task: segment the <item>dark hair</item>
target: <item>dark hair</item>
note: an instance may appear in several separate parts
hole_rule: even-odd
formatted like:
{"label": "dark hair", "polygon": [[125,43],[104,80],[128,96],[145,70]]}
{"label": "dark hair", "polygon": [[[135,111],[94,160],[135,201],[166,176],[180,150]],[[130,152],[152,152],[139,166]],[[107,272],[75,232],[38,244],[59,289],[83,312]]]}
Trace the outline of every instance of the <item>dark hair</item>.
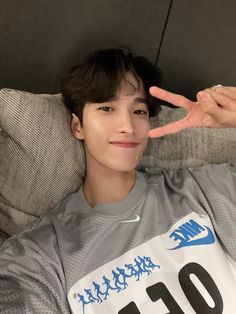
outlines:
{"label": "dark hair", "polygon": [[139,84],[139,78],[143,83],[145,96],[149,112],[149,117],[155,116],[161,111],[160,102],[149,94],[149,87],[154,86],[160,86],[161,82],[161,72],[159,68],[151,63],[147,58],[140,56],[134,57],[132,53],[127,49],[106,49],[93,52],[86,57],[77,65],[71,68],[66,76],[62,80],[61,84],[63,99],[67,107],[78,116],[82,125],[83,125],[83,110],[86,103],[91,102],[99,103],[106,102],[113,98],[117,91],[121,81],[125,76],[127,72],[131,72]]}

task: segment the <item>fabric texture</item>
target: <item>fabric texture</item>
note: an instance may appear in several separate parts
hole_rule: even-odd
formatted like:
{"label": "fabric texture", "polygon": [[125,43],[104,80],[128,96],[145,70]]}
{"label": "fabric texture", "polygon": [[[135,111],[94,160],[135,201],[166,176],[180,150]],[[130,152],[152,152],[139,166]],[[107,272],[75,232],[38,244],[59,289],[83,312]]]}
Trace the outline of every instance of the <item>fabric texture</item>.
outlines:
{"label": "fabric texture", "polygon": [[0,133],[0,144],[1,148],[0,159],[0,228],[2,235],[6,237],[15,233],[34,221],[42,214],[71,192],[75,191],[82,182],[82,178],[84,171],[85,163],[82,146],[81,142],[76,141],[71,135],[69,122],[70,120],[69,114],[62,102],[60,95],[34,95],[29,93],[11,90],[2,90],[0,93],[0,126],[2,130]]}
{"label": "fabric texture", "polygon": [[[75,191],[81,186],[85,169],[85,158],[83,144],[72,136],[70,129],[70,116],[62,101],[61,95],[34,94],[10,89],[1,89],[0,94],[0,233],[0,244],[6,238],[21,230],[26,226],[34,222],[44,213],[55,205],[69,194]],[[136,170],[141,170],[145,167],[157,167],[161,169],[175,169],[184,166],[198,166],[210,163],[222,163],[233,159],[236,146],[236,129],[219,129],[193,128],[181,132],[177,134],[169,135],[159,139],[150,139],[142,160]],[[151,119],[152,127],[160,126],[179,119],[185,115],[185,110],[181,108],[174,109],[163,106],[159,116]]]}
{"label": "fabric texture", "polygon": [[[129,314],[131,303],[137,313],[164,313],[162,301],[171,313],[210,313],[212,308],[208,303],[209,299],[204,289],[208,292],[213,300],[215,312],[227,314],[236,306],[235,299],[231,297],[236,293],[235,281],[236,275],[236,210],[236,176],[235,163],[225,163],[220,165],[210,165],[194,168],[183,168],[175,170],[159,170],[155,168],[145,168],[145,172],[136,172],[136,181],[134,186],[126,197],[119,202],[113,203],[99,204],[91,208],[84,196],[82,188],[77,192],[69,196],[48,213],[41,217],[37,223],[24,232],[6,241],[1,248],[0,261],[0,295],[1,313],[70,313],[93,314],[116,313]],[[189,281],[189,272],[201,281],[202,285]],[[171,297],[164,299],[168,290]],[[156,297],[160,302],[153,302]]]}

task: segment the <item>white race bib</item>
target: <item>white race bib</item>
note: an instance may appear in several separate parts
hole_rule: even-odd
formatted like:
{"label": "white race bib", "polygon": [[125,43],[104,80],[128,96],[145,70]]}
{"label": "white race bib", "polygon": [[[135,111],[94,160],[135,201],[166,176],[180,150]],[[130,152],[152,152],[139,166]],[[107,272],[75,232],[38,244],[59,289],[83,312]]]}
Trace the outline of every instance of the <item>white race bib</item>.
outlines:
{"label": "white race bib", "polygon": [[174,314],[190,314],[194,313],[201,314],[221,314],[233,314],[236,308],[236,269],[235,264],[225,253],[218,242],[211,223],[209,217],[205,215],[200,216],[195,213],[191,213],[180,220],[166,233],[156,237],[138,246],[116,259],[95,270],[77,282],[69,291],[68,298],[72,313],[85,314],[163,314],[169,313]]}

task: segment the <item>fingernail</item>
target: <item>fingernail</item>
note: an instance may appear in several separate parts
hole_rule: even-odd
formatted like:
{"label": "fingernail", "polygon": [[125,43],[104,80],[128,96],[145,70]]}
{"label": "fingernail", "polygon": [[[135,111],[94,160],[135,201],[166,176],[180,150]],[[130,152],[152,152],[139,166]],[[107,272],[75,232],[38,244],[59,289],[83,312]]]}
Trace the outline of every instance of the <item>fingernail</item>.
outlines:
{"label": "fingernail", "polygon": [[198,95],[200,100],[205,100],[209,98],[209,95],[205,92],[199,92]]}

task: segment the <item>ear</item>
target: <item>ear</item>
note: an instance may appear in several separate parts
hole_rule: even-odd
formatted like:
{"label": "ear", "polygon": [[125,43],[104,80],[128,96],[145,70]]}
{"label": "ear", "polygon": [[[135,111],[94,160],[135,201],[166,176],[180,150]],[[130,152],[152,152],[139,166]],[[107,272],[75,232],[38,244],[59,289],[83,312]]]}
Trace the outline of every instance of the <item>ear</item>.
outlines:
{"label": "ear", "polygon": [[71,125],[71,129],[72,133],[76,139],[83,140],[84,138],[83,133],[83,129],[80,122],[79,118],[73,113],[72,112]]}

